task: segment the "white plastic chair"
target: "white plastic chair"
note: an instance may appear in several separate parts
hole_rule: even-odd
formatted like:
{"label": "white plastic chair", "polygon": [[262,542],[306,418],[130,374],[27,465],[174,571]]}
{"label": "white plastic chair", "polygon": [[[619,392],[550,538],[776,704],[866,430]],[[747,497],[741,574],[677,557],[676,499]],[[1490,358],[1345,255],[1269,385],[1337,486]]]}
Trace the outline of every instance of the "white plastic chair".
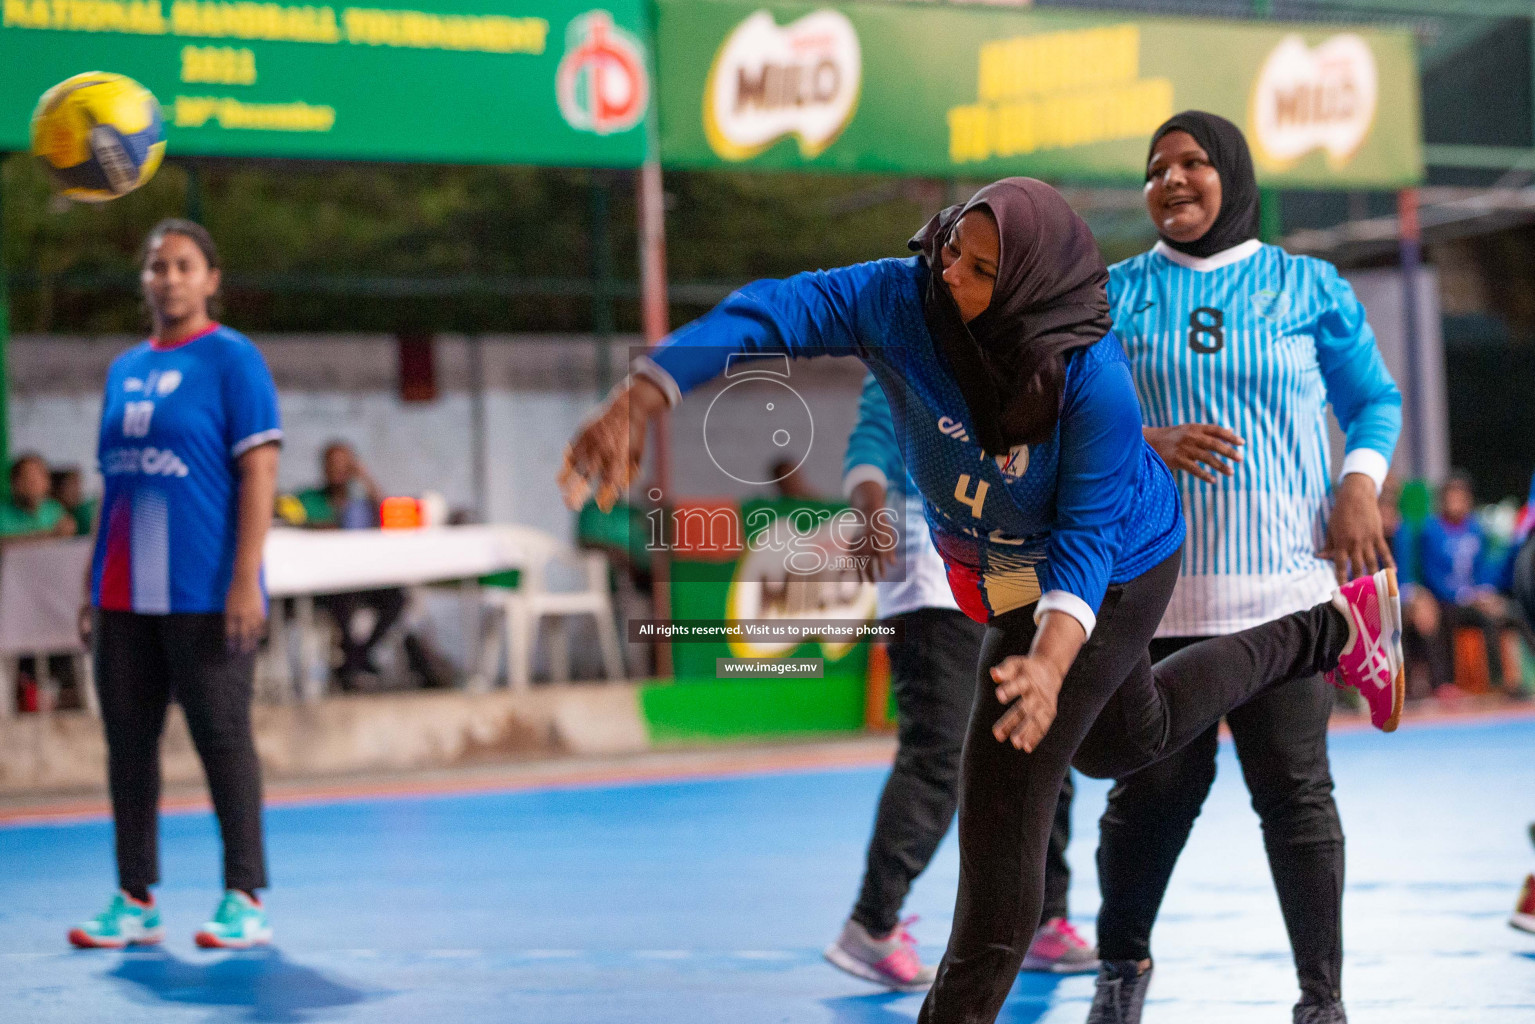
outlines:
{"label": "white plastic chair", "polygon": [[[487,683],[496,677],[503,647],[506,651],[508,684],[514,690],[526,689],[531,683],[533,659],[540,626],[547,621],[550,673],[553,682],[567,682],[570,677],[568,619],[588,615],[593,621],[600,647],[605,676],[612,681],[625,678],[624,662],[609,591],[607,558],[599,553],[566,551],[544,562],[534,563],[522,568],[517,588],[481,587],[482,606],[490,613],[482,631],[478,676]],[[548,591],[545,569],[554,560],[578,563],[583,571],[585,588],[572,591]]]}

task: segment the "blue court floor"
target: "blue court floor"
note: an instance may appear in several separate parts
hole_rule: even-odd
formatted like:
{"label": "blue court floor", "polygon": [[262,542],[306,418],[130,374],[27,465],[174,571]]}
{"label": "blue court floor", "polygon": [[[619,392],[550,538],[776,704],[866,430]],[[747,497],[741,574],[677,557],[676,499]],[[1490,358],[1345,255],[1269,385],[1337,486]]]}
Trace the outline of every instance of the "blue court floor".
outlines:
{"label": "blue court floor", "polygon": [[[268,815],[274,886],[268,899],[279,941],[270,951],[234,954],[199,952],[190,937],[218,899],[216,832],[208,813],[168,815],[163,824],[164,884],[158,892],[172,937],[161,951],[70,952],[63,941],[67,926],[97,910],[112,890],[107,821],[0,827],[0,1022],[56,1022],[492,1022],[788,1022],[796,1024],[897,1024],[915,1019],[920,997],[878,993],[824,965],[818,955],[850,907],[882,771],[857,769],[543,791],[362,800],[273,808]],[[1333,739],[1334,766],[1349,844],[1345,991],[1353,1024],[1523,1024],[1535,1020],[1535,939],[1505,926],[1520,880],[1535,864],[1524,827],[1535,814],[1535,721],[1407,727],[1395,736],[1349,731]],[[1286,940],[1266,871],[1258,829],[1228,745],[1215,790],[1175,876],[1156,937],[1158,966],[1145,1024],[1286,1024],[1295,994]],[[1091,980],[1024,977],[1000,1018],[1011,1024],[1082,1024],[1090,998]],[[910,900],[925,955],[939,955],[952,912],[958,858],[951,836]],[[1072,913],[1089,931],[1098,900],[1091,856],[1105,785],[1084,780],[1077,799]]]}

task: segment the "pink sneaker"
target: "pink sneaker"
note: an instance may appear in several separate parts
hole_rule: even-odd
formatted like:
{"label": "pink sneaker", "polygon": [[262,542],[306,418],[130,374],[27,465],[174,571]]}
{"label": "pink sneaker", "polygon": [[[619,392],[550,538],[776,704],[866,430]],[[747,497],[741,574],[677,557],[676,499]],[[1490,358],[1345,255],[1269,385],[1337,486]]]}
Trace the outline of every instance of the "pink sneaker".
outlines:
{"label": "pink sneaker", "polygon": [[1036,931],[1021,966],[1022,971],[1068,974],[1097,972],[1099,965],[1097,951],[1084,940],[1066,918],[1058,917],[1046,921]]}
{"label": "pink sneaker", "polygon": [[922,964],[916,951],[916,944],[906,927],[918,920],[914,917],[901,922],[886,938],[875,938],[857,921],[848,919],[838,940],[825,949],[823,955],[829,963],[850,974],[904,993],[926,991],[932,983],[937,969]]}
{"label": "pink sneaker", "polygon": [[1395,731],[1399,722],[1405,695],[1404,657],[1401,646],[1401,611],[1395,569],[1387,568],[1368,577],[1360,577],[1345,584],[1333,598],[1332,603],[1348,621],[1350,633],[1348,642],[1334,670],[1325,673],[1325,677],[1333,686],[1355,688],[1369,705],[1372,724],[1383,732]]}

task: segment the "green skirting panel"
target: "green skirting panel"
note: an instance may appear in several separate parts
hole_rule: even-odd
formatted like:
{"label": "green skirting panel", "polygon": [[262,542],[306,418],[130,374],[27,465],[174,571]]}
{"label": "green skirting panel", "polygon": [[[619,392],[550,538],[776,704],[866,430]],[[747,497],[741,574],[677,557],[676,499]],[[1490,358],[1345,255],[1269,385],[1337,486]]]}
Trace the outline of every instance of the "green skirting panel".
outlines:
{"label": "green skirting panel", "polygon": [[684,680],[674,683],[651,683],[640,688],[641,705],[651,742],[775,735],[860,731],[864,723],[864,684],[862,678],[844,676],[815,679]]}

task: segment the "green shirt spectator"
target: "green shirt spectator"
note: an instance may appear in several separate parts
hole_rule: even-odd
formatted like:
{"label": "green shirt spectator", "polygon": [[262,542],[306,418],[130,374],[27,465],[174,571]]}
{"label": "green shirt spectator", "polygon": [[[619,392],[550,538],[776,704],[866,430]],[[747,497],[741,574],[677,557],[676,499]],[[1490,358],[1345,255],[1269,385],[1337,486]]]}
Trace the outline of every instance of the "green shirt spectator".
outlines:
{"label": "green shirt spectator", "polygon": [[98,502],[95,498],[84,500],[70,510],[76,525],[76,536],[87,536],[91,534],[95,520]]}
{"label": "green shirt spectator", "polygon": [[[0,507],[0,537],[9,538],[37,534],[53,534],[61,532],[59,528],[66,516],[63,506],[52,498],[44,498],[31,512],[11,501]],[[70,524],[70,536],[75,532],[72,518]]]}
{"label": "green shirt spectator", "polygon": [[319,486],[299,492],[295,497],[304,512],[303,527],[318,529],[358,529],[378,526],[379,507],[382,497],[378,486],[351,446],[344,441],[333,441],[323,449],[321,459],[323,481]]}
{"label": "green shirt spectator", "polygon": [[303,510],[304,518],[301,525],[313,528],[334,528],[340,524],[336,509],[332,506],[326,487],[315,487],[299,492],[294,496]]}
{"label": "green shirt spectator", "polygon": [[83,480],[81,471],[78,466],[70,466],[51,470],[50,496],[59,503],[74,521],[76,536],[91,536],[98,502],[94,499],[88,499],[83,496]]}
{"label": "green shirt spectator", "polygon": [[0,508],[0,539],[14,540],[55,536],[73,536],[76,532],[74,518],[67,515],[63,505],[49,496],[50,476],[47,464],[39,455],[29,453],[20,456],[12,463],[10,474],[11,497]]}

